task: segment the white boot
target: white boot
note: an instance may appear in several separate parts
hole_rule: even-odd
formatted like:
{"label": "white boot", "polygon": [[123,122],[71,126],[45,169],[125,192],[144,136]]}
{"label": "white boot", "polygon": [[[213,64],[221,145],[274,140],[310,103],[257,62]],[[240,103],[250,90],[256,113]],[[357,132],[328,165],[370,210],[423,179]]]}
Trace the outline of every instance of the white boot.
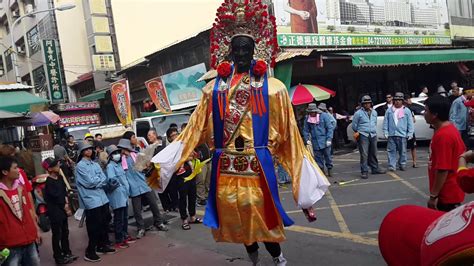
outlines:
{"label": "white boot", "polygon": [[275,266],[286,266],[287,260],[283,257],[283,253],[281,253],[279,257],[274,257],[273,260],[275,264]]}
{"label": "white boot", "polygon": [[260,262],[258,250],[252,253],[248,253],[248,255],[250,259],[252,262],[253,266],[259,266],[261,265]]}

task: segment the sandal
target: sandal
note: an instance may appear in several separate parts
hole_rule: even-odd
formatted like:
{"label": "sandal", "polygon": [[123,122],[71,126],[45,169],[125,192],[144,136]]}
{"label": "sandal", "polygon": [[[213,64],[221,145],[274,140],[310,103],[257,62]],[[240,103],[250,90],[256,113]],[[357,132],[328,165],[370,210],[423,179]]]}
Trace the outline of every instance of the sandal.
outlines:
{"label": "sandal", "polygon": [[185,230],[190,230],[191,228],[189,224],[187,223],[183,223],[182,225],[182,229]]}
{"label": "sandal", "polygon": [[202,219],[198,218],[195,218],[194,220],[189,223],[194,224],[199,224],[203,223]]}

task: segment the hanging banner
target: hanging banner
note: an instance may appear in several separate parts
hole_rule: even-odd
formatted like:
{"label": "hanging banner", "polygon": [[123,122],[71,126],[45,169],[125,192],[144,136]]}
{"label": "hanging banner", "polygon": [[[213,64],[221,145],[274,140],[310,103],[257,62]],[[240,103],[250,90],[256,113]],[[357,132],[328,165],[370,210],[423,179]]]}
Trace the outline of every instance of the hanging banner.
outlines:
{"label": "hanging banner", "polygon": [[52,103],[57,103],[64,102],[64,98],[62,82],[60,64],[58,53],[57,49],[56,40],[43,40],[43,48],[45,61],[47,81],[48,81],[50,95],[50,99]]}
{"label": "hanging banner", "polygon": [[152,100],[158,110],[163,113],[171,113],[171,109],[167,93],[164,85],[162,79],[158,77],[145,82],[145,85]]}
{"label": "hanging banner", "polygon": [[117,115],[122,125],[126,126],[130,126],[132,123],[132,114],[131,110],[130,97],[128,85],[128,81],[125,79],[123,79],[111,84],[111,95],[114,107]]}

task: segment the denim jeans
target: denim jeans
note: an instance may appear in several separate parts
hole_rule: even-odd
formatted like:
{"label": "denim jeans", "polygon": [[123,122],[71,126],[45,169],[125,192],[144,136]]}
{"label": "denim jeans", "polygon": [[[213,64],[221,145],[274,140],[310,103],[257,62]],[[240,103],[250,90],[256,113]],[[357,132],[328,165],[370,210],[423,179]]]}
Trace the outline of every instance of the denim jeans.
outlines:
{"label": "denim jeans", "polygon": [[332,157],[331,152],[332,146],[328,147],[325,147],[327,148],[319,150],[314,150],[315,159],[320,169],[323,170],[326,166],[326,169],[331,169],[333,168]]}
{"label": "denim jeans", "polygon": [[114,224],[115,238],[115,242],[116,244],[123,243],[128,235],[128,206],[120,208],[114,210]]}
{"label": "denim jeans", "polygon": [[364,173],[368,173],[370,167],[372,171],[373,172],[378,170],[377,147],[377,137],[375,136],[370,138],[365,136],[361,134],[358,142],[358,146],[360,155],[360,160],[361,172]]}
{"label": "denim jeans", "polygon": [[40,266],[40,262],[39,255],[37,251],[36,245],[37,244],[34,243],[20,247],[10,248],[10,254],[8,258],[2,265],[3,266],[17,266],[21,265],[36,266]]}
{"label": "denim jeans", "polygon": [[[389,168],[394,169],[403,167],[404,168],[406,167],[407,159],[407,138],[402,137],[398,137],[392,136],[394,137],[388,137],[387,149],[388,155],[388,162]],[[398,156],[398,161],[397,159]]]}
{"label": "denim jeans", "polygon": [[279,163],[277,168],[276,171],[278,178],[278,183],[283,184],[290,182],[290,178],[288,174],[281,164]]}

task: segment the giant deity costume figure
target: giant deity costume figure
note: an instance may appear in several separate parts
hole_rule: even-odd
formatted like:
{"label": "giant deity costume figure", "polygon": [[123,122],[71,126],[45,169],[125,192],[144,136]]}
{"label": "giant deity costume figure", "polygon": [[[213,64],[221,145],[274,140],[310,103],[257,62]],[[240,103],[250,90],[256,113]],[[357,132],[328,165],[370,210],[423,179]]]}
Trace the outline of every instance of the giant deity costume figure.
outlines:
{"label": "giant deity costume figure", "polygon": [[244,244],[253,263],[258,264],[258,242],[264,242],[276,265],[286,265],[279,244],[286,239],[283,227],[292,225],[293,221],[285,212],[280,201],[273,161],[273,157],[277,157],[279,161],[291,176],[293,181],[292,190],[294,199],[310,221],[315,219],[311,206],[323,197],[330,184],[306,148],[300,136],[287,90],[284,84],[276,79],[267,77],[267,68],[274,65],[277,48],[275,18],[268,13],[268,7],[259,0],[226,0],[217,11],[217,18],[211,33],[211,65],[217,69],[218,76],[203,89],[203,97],[192,115],[186,128],[176,140],[153,158],[157,171],[149,180],[150,185],[162,191],[172,175],[188,158],[196,147],[205,142],[213,149],[211,185],[203,223],[211,228],[215,241]]}

